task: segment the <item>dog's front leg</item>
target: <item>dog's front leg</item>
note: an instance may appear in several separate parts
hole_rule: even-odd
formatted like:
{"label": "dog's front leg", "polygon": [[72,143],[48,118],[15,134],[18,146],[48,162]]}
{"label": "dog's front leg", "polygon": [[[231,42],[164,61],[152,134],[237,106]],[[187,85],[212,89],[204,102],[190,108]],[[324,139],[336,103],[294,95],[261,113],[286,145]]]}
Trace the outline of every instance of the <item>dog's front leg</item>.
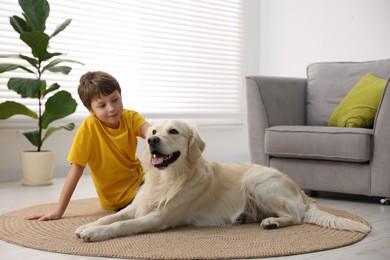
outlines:
{"label": "dog's front leg", "polygon": [[129,235],[140,233],[152,232],[167,229],[168,227],[175,226],[174,220],[169,220],[159,211],[154,211],[146,215],[135,219],[124,220],[107,225],[91,226],[87,227],[80,232],[78,236],[86,242],[93,242],[107,240],[113,238]]}
{"label": "dog's front leg", "polygon": [[91,227],[98,226],[108,225],[109,224],[121,221],[128,219],[134,218],[135,213],[135,209],[133,205],[129,205],[129,206],[114,214],[103,217],[94,222],[89,223],[79,227],[76,229],[75,233],[77,237],[81,238],[80,234],[85,230]]}

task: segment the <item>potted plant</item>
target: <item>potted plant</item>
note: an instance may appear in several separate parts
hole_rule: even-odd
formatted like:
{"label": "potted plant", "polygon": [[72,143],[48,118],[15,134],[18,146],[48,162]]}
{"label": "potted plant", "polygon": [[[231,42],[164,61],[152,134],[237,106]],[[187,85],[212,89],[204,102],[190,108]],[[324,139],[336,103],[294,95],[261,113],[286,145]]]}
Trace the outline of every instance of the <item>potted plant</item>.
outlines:
{"label": "potted plant", "polygon": [[[42,151],[42,146],[46,139],[58,130],[63,129],[71,131],[75,127],[74,123],[70,123],[58,126],[50,126],[53,121],[66,117],[76,111],[77,103],[68,91],[59,90],[60,86],[58,83],[49,84],[44,78],[44,73],[50,72],[67,74],[71,71],[71,67],[62,65],[64,63],[74,62],[80,63],[74,60],[59,58],[65,54],[58,52],[49,52],[48,49],[50,40],[63,30],[71,23],[71,18],[65,21],[55,29],[51,36],[45,33],[46,25],[46,21],[49,15],[50,7],[47,0],[19,0],[18,2],[23,11],[23,17],[13,15],[10,19],[10,23],[13,28],[19,35],[20,40],[25,44],[30,47],[32,53],[26,54],[10,54],[0,55],[0,58],[16,58],[24,60],[26,66],[18,64],[8,63],[4,63],[0,64],[0,73],[21,69],[25,71],[27,75],[31,75],[31,77],[9,78],[7,85],[8,89],[16,92],[23,98],[36,100],[38,107],[38,111],[33,111],[23,104],[12,101],[6,101],[0,104],[0,119],[7,119],[15,115],[22,115],[30,117],[36,120],[37,124],[37,128],[32,130],[21,132],[37,149],[33,151],[21,152],[21,159],[23,174],[23,183],[26,185],[38,185],[51,184],[52,180],[55,162],[55,151]],[[32,173],[27,171],[32,169]]]}

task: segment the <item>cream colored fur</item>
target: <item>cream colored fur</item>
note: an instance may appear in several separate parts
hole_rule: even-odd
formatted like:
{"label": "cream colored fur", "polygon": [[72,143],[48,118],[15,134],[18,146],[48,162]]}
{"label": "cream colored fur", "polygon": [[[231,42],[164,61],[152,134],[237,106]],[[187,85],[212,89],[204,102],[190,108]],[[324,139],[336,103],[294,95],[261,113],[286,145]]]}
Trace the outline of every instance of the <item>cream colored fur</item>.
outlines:
{"label": "cream colored fur", "polygon": [[[276,228],[305,223],[310,223],[330,228],[354,231],[366,233],[370,232],[370,227],[362,223],[335,216],[320,210],[313,199],[307,197],[297,184],[286,175],[275,169],[253,164],[225,164],[206,161],[202,155],[205,145],[194,126],[182,121],[172,120],[157,124],[151,129],[147,137],[150,146],[146,145],[143,154],[145,161],[149,163],[144,185],[140,189],[133,202],[124,209],[115,214],[104,217],[92,223],[79,227],[76,231],[77,236],[87,242],[94,241],[100,241],[122,236],[148,232],[154,232],[185,225],[206,226],[228,225],[242,223],[259,222],[264,229]],[[180,156],[176,161],[164,168],[158,169],[152,165],[152,159],[151,150],[156,150],[165,155],[180,151]]]}

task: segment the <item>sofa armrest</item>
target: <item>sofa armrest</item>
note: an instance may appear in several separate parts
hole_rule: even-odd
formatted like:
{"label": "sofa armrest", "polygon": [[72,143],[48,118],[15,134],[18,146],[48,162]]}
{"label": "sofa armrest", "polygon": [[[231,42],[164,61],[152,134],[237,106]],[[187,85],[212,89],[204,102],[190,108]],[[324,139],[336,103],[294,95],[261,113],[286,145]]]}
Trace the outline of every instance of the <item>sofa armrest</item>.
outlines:
{"label": "sofa armrest", "polygon": [[251,162],[266,165],[268,165],[268,157],[264,152],[264,136],[266,128],[277,125],[305,125],[305,110],[306,88],[307,83],[306,79],[300,78],[276,77],[254,76],[247,76],[246,80],[247,112],[249,143]]}
{"label": "sofa armrest", "polygon": [[373,154],[371,172],[371,195],[373,196],[390,197],[390,162],[389,164],[390,156],[390,80],[389,80],[383,94],[376,116],[374,125],[373,148]]}

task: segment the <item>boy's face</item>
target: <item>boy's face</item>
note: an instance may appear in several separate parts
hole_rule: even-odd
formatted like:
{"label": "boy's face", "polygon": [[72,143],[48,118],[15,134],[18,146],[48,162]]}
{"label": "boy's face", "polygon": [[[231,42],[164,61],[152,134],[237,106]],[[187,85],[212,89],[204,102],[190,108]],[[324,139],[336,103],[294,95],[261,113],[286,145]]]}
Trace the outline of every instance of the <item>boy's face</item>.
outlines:
{"label": "boy's face", "polygon": [[119,128],[119,121],[121,117],[123,109],[122,99],[120,94],[117,90],[109,95],[105,96],[101,95],[92,99],[90,113],[94,114],[100,121],[106,125],[111,128]]}

